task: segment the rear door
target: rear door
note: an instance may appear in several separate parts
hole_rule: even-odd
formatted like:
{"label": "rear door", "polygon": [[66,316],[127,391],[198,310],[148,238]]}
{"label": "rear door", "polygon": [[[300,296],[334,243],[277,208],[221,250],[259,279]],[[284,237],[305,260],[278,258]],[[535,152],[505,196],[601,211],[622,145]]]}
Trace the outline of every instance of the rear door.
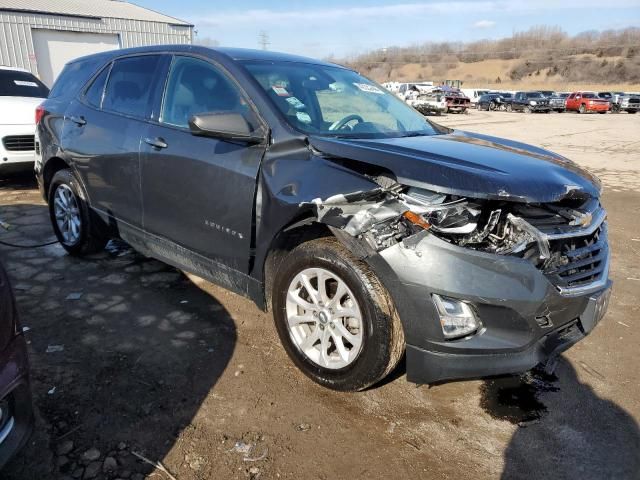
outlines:
{"label": "rear door", "polygon": [[138,227],[142,225],[142,208],[140,185],[140,141],[145,128],[145,119],[149,117],[152,94],[163,66],[162,55],[141,55],[118,59],[104,68],[92,81],[82,97],[72,103],[65,116],[65,136],[64,143],[85,186],[92,206],[119,220]]}
{"label": "rear door", "polygon": [[187,124],[193,114],[209,112],[240,112],[256,129],[259,124],[258,118],[238,86],[220,67],[200,58],[176,55],[173,59],[158,117],[145,128],[141,146],[142,190],[145,231],[167,239],[203,256],[242,272],[248,272],[257,179],[259,169],[265,146],[192,135]]}

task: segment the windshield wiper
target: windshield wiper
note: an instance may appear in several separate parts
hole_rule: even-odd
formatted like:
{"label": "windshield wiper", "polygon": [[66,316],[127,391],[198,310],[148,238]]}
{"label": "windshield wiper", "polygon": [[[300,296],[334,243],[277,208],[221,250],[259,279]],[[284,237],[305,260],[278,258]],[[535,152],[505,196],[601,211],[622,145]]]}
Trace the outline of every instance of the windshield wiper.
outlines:
{"label": "windshield wiper", "polygon": [[421,132],[409,132],[409,133],[401,135],[400,137],[402,138],[409,137],[428,136],[430,135],[429,133]]}

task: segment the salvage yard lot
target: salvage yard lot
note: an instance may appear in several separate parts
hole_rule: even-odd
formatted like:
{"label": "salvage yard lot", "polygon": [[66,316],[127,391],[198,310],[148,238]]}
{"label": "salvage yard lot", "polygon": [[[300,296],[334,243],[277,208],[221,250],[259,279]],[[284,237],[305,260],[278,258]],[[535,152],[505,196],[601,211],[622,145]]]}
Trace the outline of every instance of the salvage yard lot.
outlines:
{"label": "salvage yard lot", "polygon": [[[384,384],[357,394],[337,393],[314,384],[292,365],[280,345],[271,318],[245,299],[134,252],[120,243],[86,261],[67,256],[60,246],[19,250],[0,246],[0,254],[12,278],[23,325],[28,326],[35,405],[38,413],[36,432],[27,448],[3,471],[3,479],[18,480],[61,478],[168,478],[131,452],[162,463],[177,479],[276,478],[314,479],[353,478],[527,478],[637,479],[640,468],[640,392],[637,348],[640,287],[640,119],[637,115],[517,114],[473,111],[469,114],[433,117],[436,122],[466,130],[506,137],[545,147],[569,157],[604,179],[603,201],[609,213],[614,289],[609,314],[588,338],[563,355],[556,371],[558,380],[540,375],[418,386],[406,382],[401,369]],[[14,228],[0,234],[2,240],[29,244],[53,239],[45,206],[28,175],[0,181],[0,218]]]}

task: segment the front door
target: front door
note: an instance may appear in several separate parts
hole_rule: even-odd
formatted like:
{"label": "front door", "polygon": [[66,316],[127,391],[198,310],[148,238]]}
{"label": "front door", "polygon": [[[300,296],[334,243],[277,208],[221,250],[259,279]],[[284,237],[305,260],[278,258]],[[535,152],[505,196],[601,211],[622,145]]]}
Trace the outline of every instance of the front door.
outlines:
{"label": "front door", "polygon": [[254,126],[258,126],[257,118],[237,86],[215,65],[199,58],[176,55],[173,60],[167,81],[158,121],[147,125],[141,144],[141,162],[144,229],[149,233],[165,238],[205,257],[244,273],[248,273],[257,180],[260,163],[265,149],[265,145],[252,145],[190,134],[188,123],[191,116],[198,113],[230,111],[240,113]]}

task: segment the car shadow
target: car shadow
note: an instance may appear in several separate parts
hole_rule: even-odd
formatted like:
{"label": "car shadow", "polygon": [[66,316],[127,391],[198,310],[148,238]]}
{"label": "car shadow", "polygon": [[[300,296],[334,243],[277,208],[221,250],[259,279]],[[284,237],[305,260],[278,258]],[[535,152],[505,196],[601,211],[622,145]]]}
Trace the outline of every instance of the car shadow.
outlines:
{"label": "car shadow", "polygon": [[[0,257],[13,283],[19,315],[29,344],[32,388],[36,410],[35,432],[27,447],[2,471],[2,478],[8,480],[71,478],[142,478],[156,469],[135,454],[153,461],[162,461],[173,449],[181,432],[190,428],[203,402],[209,395],[228,365],[236,344],[236,327],[230,315],[216,299],[202,290],[183,273],[165,264],[142,256],[121,242],[111,242],[105,251],[83,259],[69,256],[59,244],[38,248],[18,249],[0,245]],[[7,232],[0,229],[0,241],[10,235],[11,242],[26,244],[42,243],[52,238],[47,207],[34,201],[0,206],[0,217],[11,229]],[[3,188],[0,205],[8,192]]]}
{"label": "car shadow", "polygon": [[[572,364],[563,357],[556,368],[557,377],[548,377],[536,371],[519,377],[507,377],[488,379],[481,389],[481,406],[495,418],[519,424],[504,453],[504,469],[500,478],[507,480],[526,478],[531,479],[638,479],[640,470],[640,433],[638,425],[631,415],[613,402],[597,395],[589,385],[580,381]],[[585,375],[601,375],[593,369],[585,369]],[[600,377],[595,380],[606,380]]]}
{"label": "car shadow", "polygon": [[21,190],[31,188],[37,188],[37,182],[32,165],[28,167],[23,167],[9,171],[3,171],[0,167],[0,190]]}

